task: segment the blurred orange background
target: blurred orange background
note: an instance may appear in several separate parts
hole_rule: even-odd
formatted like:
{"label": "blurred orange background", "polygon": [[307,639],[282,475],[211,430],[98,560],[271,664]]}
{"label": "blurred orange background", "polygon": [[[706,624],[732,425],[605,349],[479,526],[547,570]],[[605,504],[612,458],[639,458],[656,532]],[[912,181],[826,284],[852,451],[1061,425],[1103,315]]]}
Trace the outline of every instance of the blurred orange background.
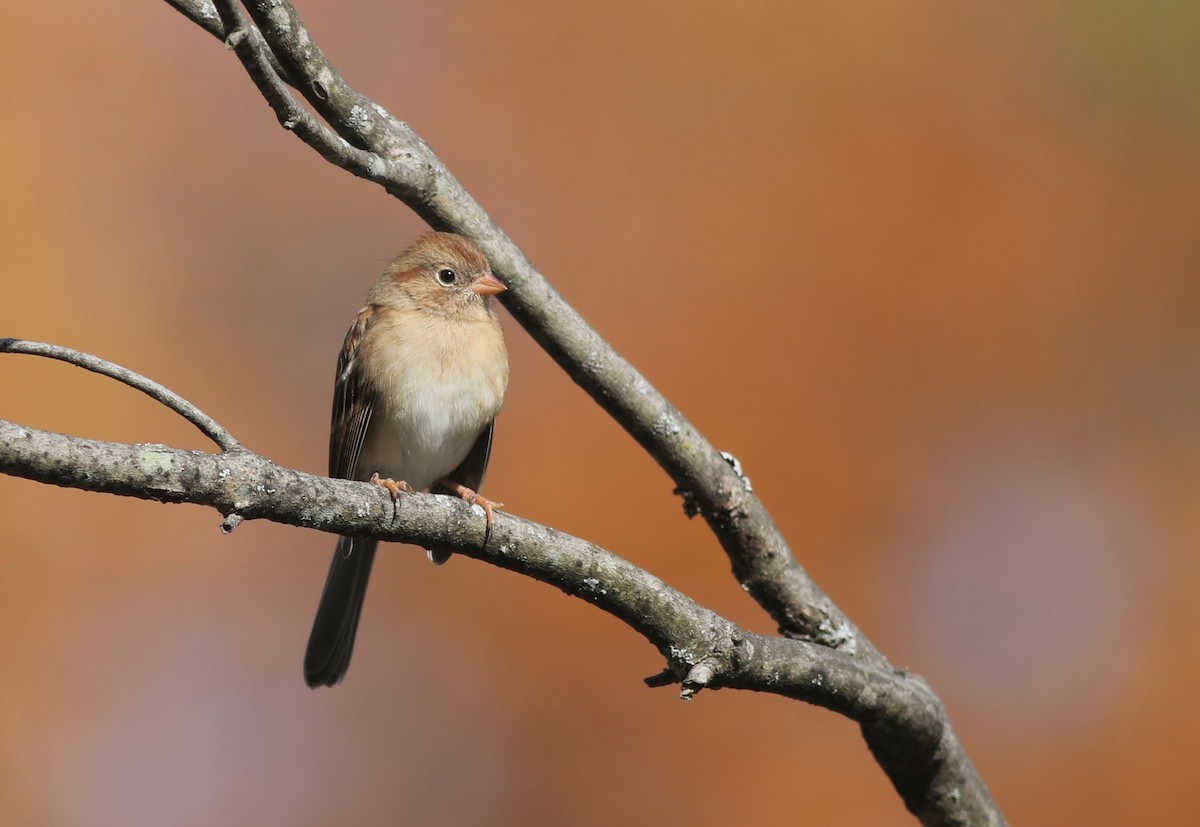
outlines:
{"label": "blurred orange background", "polygon": [[[1200,816],[1190,745],[1200,738],[1197,583],[1200,467],[1200,5],[1185,3],[683,3],[299,3],[301,15],[345,77],[418,131],[574,306],[720,447],[738,456],[805,567],[891,658],[931,681],[1006,815],[1014,824],[1191,823]],[[0,477],[0,823],[130,825],[913,823],[850,722],[813,707],[748,693],[704,693],[690,704],[640,683],[663,663],[633,631],[557,591],[463,557],[435,569],[415,547],[388,546],[380,556],[350,676],[336,691],[309,691],[299,662],[334,542],[329,535],[255,522],[222,537],[217,512],[89,494]],[[248,446],[287,466],[323,473],[334,360],[342,335],[376,275],[423,227],[398,201],[330,166],[278,125],[231,53],[161,2],[12,6],[3,50],[0,334],[57,342],[101,355],[161,381],[217,418]],[[603,544],[752,630],[773,628],[733,582],[721,550],[699,521],[687,521],[665,475],[506,317],[514,374],[486,489],[517,513]],[[209,449],[192,428],[131,390],[64,365],[12,355],[0,359],[0,418],[89,437]]]}

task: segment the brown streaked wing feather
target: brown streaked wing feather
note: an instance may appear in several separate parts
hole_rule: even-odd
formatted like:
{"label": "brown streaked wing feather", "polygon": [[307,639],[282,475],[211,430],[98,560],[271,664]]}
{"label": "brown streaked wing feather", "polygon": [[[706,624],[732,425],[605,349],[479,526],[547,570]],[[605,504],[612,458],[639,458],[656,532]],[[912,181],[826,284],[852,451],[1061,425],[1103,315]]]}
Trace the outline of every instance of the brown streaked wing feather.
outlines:
{"label": "brown streaked wing feather", "polygon": [[329,452],[329,473],[331,477],[351,479],[369,426],[374,401],[370,390],[362,380],[361,367],[356,360],[358,349],[376,309],[374,305],[369,305],[361,309],[345,338],[338,360],[332,415]]}

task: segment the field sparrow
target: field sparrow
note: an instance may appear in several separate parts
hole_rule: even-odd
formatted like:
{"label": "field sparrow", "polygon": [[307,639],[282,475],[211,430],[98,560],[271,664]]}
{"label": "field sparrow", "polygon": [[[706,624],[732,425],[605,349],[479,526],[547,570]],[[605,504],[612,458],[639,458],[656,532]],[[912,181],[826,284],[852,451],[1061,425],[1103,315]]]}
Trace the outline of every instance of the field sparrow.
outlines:
{"label": "field sparrow", "polygon": [[[388,489],[395,500],[403,490],[450,492],[485,508],[489,535],[496,504],[477,495],[487,467],[495,417],[502,404],[508,384],[508,360],[498,315],[490,297],[504,290],[476,245],[460,235],[428,232],[391,263],[369,292],[367,304],[358,314],[345,339],[337,365],[329,453],[329,476],[373,482]],[[378,540],[343,535],[338,542],[310,636],[304,666],[308,686],[335,685],[346,675]],[[445,560],[446,553],[430,552],[436,563]]]}

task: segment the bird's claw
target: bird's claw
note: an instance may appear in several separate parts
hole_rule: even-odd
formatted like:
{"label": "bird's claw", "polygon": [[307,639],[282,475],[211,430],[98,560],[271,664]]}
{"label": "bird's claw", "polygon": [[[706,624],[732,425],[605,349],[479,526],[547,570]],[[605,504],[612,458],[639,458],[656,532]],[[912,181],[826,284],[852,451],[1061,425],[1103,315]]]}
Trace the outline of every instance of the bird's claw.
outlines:
{"label": "bird's claw", "polygon": [[396,481],[390,478],[381,478],[378,473],[373,473],[369,481],[370,484],[383,488],[388,491],[391,497],[393,505],[393,520],[398,516],[398,504],[401,493],[410,493],[414,490],[404,481]]}
{"label": "bird's claw", "polygon": [[505,504],[500,502],[491,501],[472,489],[449,480],[444,480],[443,484],[456,495],[471,505],[478,505],[485,511],[486,517],[485,536],[483,546],[485,547],[490,539],[494,523],[494,510],[503,508]]}

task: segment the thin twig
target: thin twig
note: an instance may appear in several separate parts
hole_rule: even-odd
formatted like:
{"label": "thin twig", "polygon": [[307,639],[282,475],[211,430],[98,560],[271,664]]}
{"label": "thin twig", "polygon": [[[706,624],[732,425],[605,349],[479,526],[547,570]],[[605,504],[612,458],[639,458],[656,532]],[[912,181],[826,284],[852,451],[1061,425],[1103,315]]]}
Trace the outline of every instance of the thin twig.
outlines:
{"label": "thin twig", "polygon": [[206,31],[221,40],[225,38],[224,29],[213,3],[206,0],[166,0],[167,3]]}
{"label": "thin twig", "polygon": [[140,374],[96,356],[58,345],[12,338],[0,339],[0,353],[11,353],[33,355],[59,360],[114,379],[149,396],[174,411],[194,425],[224,452],[242,450],[240,443],[222,426],[191,403],[158,383]]}
{"label": "thin twig", "polygon": [[224,31],[229,32],[224,41],[241,60],[247,72],[271,107],[282,127],[294,133],[327,160],[357,176],[376,181],[387,177],[385,166],[376,154],[354,147],[323,124],[293,97],[279,73],[278,65],[263,39],[261,33],[246,20],[239,5],[231,0],[218,0],[216,6]]}
{"label": "thin twig", "polygon": [[[215,4],[209,0],[166,0],[167,3],[210,34],[222,41],[226,41],[226,28],[223,22]],[[290,75],[273,54],[269,54],[267,58],[275,74],[285,82],[291,84]]]}

